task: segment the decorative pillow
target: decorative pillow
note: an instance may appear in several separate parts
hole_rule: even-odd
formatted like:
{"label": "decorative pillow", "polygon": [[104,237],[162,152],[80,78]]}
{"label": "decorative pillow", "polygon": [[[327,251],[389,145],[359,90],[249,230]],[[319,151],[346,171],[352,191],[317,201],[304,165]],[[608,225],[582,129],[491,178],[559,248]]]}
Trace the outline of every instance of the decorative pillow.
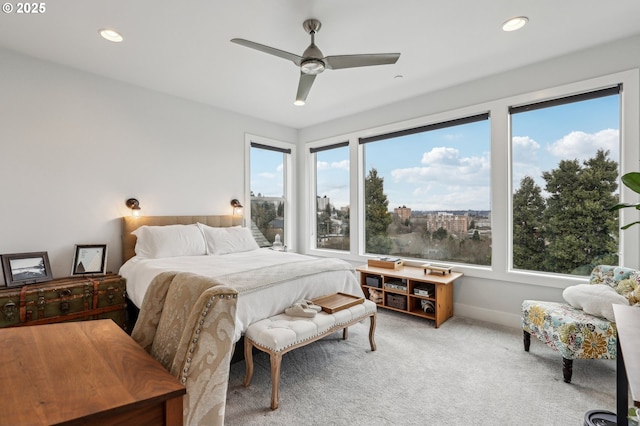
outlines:
{"label": "decorative pillow", "polygon": [[626,297],[619,294],[612,288],[607,285],[580,284],[568,287],[563,292],[563,298],[573,307],[580,309],[589,314],[596,316],[603,317],[610,321],[615,321],[612,304],[617,304],[628,305],[629,303]]}
{"label": "decorative pillow", "polygon": [[204,233],[208,254],[213,255],[219,255],[231,253],[248,251],[258,249],[259,247],[251,232],[248,228],[240,227],[228,227],[222,228],[212,227],[202,224],[198,224]]}
{"label": "decorative pillow", "polygon": [[177,225],[153,226],[143,225],[131,233],[137,237],[135,249],[136,255],[142,258],[157,258],[181,256],[193,256],[206,254],[206,245],[202,231],[196,224],[191,225]]}

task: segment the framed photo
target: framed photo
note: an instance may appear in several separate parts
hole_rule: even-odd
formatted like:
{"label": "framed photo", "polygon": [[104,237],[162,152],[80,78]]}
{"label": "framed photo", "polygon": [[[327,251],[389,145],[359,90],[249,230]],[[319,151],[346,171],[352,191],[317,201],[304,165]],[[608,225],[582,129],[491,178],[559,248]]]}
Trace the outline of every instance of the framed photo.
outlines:
{"label": "framed photo", "polygon": [[97,245],[76,245],[73,261],[72,271],[72,275],[105,274],[107,254],[107,244],[99,244]]}
{"label": "framed photo", "polygon": [[12,287],[49,281],[53,279],[47,252],[35,252],[31,253],[5,254],[0,256],[2,260],[2,264],[6,286]]}

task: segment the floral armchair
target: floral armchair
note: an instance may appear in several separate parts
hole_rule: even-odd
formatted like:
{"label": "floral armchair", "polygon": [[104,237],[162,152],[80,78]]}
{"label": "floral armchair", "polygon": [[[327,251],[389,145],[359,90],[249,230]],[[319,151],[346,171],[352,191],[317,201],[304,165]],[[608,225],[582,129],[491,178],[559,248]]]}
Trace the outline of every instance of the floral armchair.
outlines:
{"label": "floral armchair", "polygon": [[[559,352],[563,359],[563,378],[566,383],[571,383],[573,359],[615,359],[617,348],[617,333],[615,322],[604,317],[595,315],[568,303],[564,303],[530,300],[524,300],[522,306],[522,320],[524,349],[528,352],[530,348],[530,336],[533,335],[548,346]],[[589,280],[589,285],[605,285],[611,288],[631,305],[640,306],[640,271],[629,268],[605,265],[595,266]]]}

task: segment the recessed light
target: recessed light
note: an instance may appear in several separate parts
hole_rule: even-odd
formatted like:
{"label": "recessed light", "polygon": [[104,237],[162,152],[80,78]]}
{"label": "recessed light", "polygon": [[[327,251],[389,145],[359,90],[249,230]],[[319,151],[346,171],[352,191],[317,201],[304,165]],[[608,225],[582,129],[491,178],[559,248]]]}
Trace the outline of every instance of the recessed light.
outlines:
{"label": "recessed light", "polygon": [[295,100],[293,104],[297,106],[301,106],[305,105],[305,101],[303,100]]}
{"label": "recessed light", "polygon": [[104,29],[99,30],[99,34],[105,39],[112,42],[122,42],[123,40],[123,36],[115,30],[111,29],[104,28]]}
{"label": "recessed light", "polygon": [[526,25],[528,21],[528,18],[523,16],[518,16],[520,17],[515,17],[508,20],[503,24],[502,29],[505,31],[514,31],[519,29]]}
{"label": "recessed light", "polygon": [[397,74],[399,75],[396,75],[395,74],[394,79],[398,79],[398,80],[403,78],[403,75]]}

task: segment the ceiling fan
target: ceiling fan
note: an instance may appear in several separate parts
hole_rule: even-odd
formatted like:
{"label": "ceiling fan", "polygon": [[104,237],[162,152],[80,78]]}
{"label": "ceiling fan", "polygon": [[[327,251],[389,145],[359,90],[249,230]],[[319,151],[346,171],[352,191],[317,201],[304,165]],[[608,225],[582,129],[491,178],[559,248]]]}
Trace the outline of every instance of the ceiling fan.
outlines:
{"label": "ceiling fan", "polygon": [[295,105],[304,105],[315,78],[326,69],[332,70],[376,65],[395,64],[400,57],[400,53],[365,54],[324,56],[320,49],[315,45],[315,34],[321,29],[321,22],[316,19],[309,19],[304,21],[303,28],[311,37],[311,43],[301,56],[240,38],[233,38],[231,42],[261,51],[291,61],[301,70]]}

